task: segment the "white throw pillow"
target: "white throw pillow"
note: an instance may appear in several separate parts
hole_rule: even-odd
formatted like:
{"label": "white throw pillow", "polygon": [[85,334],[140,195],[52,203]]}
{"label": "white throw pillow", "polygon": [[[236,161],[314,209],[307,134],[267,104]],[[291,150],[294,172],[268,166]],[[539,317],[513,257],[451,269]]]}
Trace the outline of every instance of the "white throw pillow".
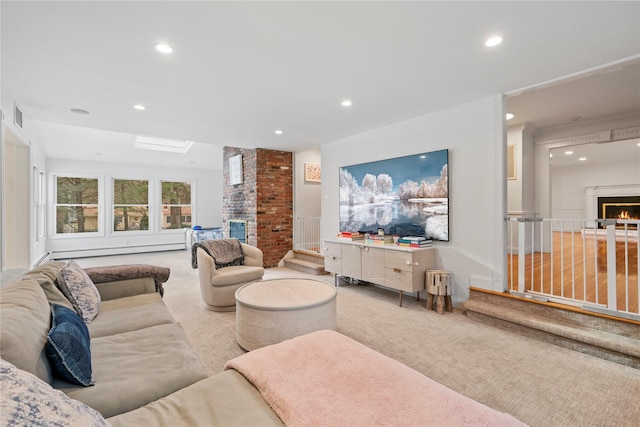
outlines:
{"label": "white throw pillow", "polygon": [[3,359],[0,359],[0,387],[2,391],[0,395],[0,425],[7,426],[68,426],[107,427],[111,425],[102,417],[100,413],[79,401],[75,400],[29,373],[21,370]]}
{"label": "white throw pillow", "polygon": [[101,298],[97,288],[85,271],[74,261],[71,260],[61,268],[58,274],[57,281],[58,286],[67,299],[70,301],[76,311],[86,323],[90,323],[99,313]]}

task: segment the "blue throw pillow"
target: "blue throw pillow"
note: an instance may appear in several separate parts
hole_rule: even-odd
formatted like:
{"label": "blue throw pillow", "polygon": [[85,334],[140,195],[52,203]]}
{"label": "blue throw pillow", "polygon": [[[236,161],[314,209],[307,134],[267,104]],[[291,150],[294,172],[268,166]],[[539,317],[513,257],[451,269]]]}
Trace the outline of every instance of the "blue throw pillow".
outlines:
{"label": "blue throw pillow", "polygon": [[82,318],[74,311],[60,305],[52,304],[52,326],[49,332],[46,347],[46,354],[55,376],[73,384],[85,386],[93,385],[90,346],[90,339],[88,329]]}

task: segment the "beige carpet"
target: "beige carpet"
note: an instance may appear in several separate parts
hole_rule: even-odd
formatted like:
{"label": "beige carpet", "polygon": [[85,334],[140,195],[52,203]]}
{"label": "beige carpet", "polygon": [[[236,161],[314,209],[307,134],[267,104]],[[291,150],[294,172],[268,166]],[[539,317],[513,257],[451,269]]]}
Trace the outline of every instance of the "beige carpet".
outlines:
{"label": "beige carpet", "polygon": [[[338,302],[338,331],[406,364],[448,387],[498,410],[509,413],[531,426],[640,426],[640,371],[549,344],[473,322],[459,310],[441,315],[425,309],[422,300],[419,305],[414,298],[405,296],[403,307],[397,306],[397,292],[369,286],[348,285],[339,287]],[[216,313],[205,309],[200,298],[197,270],[191,269],[188,250],[159,253],[77,259],[83,267],[129,263],[149,263],[170,267],[173,273],[165,287],[165,300],[177,321],[181,323],[210,374],[221,371],[226,361],[244,352],[235,342],[235,313]],[[303,273],[284,268],[267,269],[265,278],[290,277],[305,277]],[[313,276],[332,284],[333,276]]]}

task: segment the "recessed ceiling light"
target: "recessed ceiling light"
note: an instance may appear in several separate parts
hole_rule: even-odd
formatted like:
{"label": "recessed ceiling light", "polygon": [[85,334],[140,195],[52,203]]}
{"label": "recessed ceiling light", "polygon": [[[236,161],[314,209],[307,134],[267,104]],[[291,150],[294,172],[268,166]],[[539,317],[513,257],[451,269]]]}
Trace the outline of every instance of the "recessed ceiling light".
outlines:
{"label": "recessed ceiling light", "polygon": [[565,151],[564,154],[567,155],[571,155],[575,152],[571,151]]}
{"label": "recessed ceiling light", "polygon": [[348,99],[346,99],[341,102],[341,104],[342,106],[347,107],[352,106],[352,101]]}
{"label": "recessed ceiling light", "polygon": [[172,53],[173,51],[172,47],[166,44],[162,43],[156,43],[155,45],[154,43],[154,48],[159,52],[166,54]]}
{"label": "recessed ceiling light", "polygon": [[498,36],[492,36],[486,40],[485,45],[487,47],[493,47],[498,45],[502,43],[503,40],[502,37]]}
{"label": "recessed ceiling light", "polygon": [[585,157],[581,157],[577,160],[581,161],[585,161],[588,159]]}
{"label": "recessed ceiling light", "polygon": [[425,155],[420,155],[419,158],[424,159],[428,156]]}
{"label": "recessed ceiling light", "polygon": [[145,110],[146,108],[145,106],[140,104],[137,104],[132,107],[135,109],[141,111]]}
{"label": "recessed ceiling light", "polygon": [[275,130],[275,134],[279,135],[283,134],[283,131],[279,129],[277,130]]}
{"label": "recessed ceiling light", "polygon": [[514,114],[512,113],[506,113],[506,120],[510,120],[514,118]]}
{"label": "recessed ceiling light", "polygon": [[86,115],[90,114],[89,111],[83,109],[71,108],[70,111],[77,114]]}

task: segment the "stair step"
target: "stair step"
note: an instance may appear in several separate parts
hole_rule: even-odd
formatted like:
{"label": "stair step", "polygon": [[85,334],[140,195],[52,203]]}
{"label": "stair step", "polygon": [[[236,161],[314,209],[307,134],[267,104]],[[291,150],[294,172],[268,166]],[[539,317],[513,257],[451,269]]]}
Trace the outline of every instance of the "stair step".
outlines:
{"label": "stair step", "polygon": [[294,259],[295,258],[318,263],[324,265],[324,256],[318,253],[311,252],[299,250],[293,250]]}
{"label": "stair step", "polygon": [[640,368],[640,341],[637,337],[621,335],[592,328],[566,318],[553,318],[541,315],[537,313],[532,313],[525,308],[520,307],[516,309],[507,306],[509,302],[501,301],[497,304],[492,301],[472,298],[464,302],[468,317],[477,321],[567,348],[636,368]]}
{"label": "stair step", "polygon": [[298,258],[285,258],[284,261],[285,266],[296,270],[318,275],[324,274],[328,274],[324,269],[324,265],[317,262],[310,261]]}

